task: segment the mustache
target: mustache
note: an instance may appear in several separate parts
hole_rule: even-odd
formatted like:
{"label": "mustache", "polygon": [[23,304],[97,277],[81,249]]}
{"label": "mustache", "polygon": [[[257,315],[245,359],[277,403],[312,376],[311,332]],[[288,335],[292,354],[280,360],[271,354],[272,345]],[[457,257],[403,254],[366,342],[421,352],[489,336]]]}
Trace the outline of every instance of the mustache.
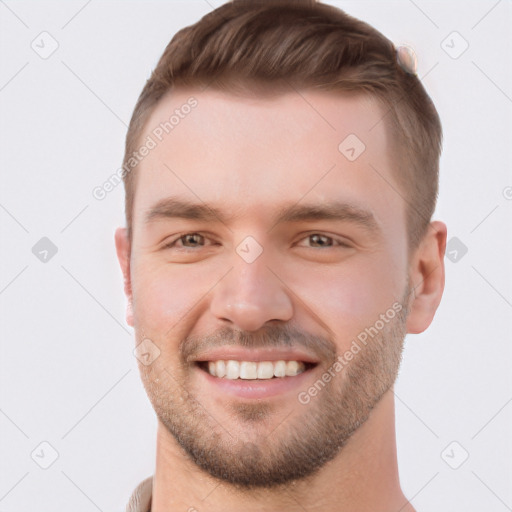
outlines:
{"label": "mustache", "polygon": [[290,325],[268,325],[257,331],[249,332],[227,327],[220,328],[211,334],[205,336],[193,335],[187,336],[180,342],[179,351],[183,363],[186,363],[204,351],[222,346],[238,346],[253,349],[276,348],[302,348],[319,360],[333,361],[337,356],[336,345],[332,340],[322,336],[312,334]]}

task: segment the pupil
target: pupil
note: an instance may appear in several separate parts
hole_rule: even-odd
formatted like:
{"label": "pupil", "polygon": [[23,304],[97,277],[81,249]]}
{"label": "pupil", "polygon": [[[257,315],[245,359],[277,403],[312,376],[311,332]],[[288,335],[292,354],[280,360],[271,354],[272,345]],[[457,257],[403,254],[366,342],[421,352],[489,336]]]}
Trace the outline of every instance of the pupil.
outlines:
{"label": "pupil", "polygon": [[327,244],[325,242],[326,238],[321,235],[312,235],[312,239],[314,244],[320,245],[323,246]]}
{"label": "pupil", "polygon": [[187,242],[185,243],[189,243],[193,245],[197,244],[197,239],[195,238],[199,235],[195,234],[191,234],[193,235],[186,235],[185,241]]}

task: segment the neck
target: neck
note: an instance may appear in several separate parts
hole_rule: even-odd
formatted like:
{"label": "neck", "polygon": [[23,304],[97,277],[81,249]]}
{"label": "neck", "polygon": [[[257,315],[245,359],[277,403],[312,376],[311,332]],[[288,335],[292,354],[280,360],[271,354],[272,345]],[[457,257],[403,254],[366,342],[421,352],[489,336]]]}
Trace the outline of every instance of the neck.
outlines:
{"label": "neck", "polygon": [[253,512],[258,511],[279,512],[284,509],[290,512],[300,512],[305,510],[365,512],[375,511],[384,512],[414,512],[414,509],[404,496],[400,487],[397,462],[394,405],[394,395],[391,388],[373,410],[368,419],[351,437],[335,459],[326,464],[318,473],[304,481],[295,481],[289,485],[275,490],[258,490],[245,493],[235,490],[229,485],[210,477],[190,461],[171,435],[159,421],[157,439],[156,469],[153,481],[152,512],[173,512],[178,511],[201,512]]}

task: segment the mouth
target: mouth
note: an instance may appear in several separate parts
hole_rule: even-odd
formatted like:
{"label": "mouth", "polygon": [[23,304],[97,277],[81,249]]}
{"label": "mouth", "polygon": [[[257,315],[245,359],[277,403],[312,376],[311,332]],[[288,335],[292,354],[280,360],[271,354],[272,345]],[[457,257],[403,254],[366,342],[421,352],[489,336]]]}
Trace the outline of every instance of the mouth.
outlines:
{"label": "mouth", "polygon": [[310,360],[306,357],[299,359],[299,354],[257,354],[244,354],[245,358],[241,355],[225,354],[223,359],[212,356],[193,362],[198,371],[203,392],[211,397],[222,401],[230,397],[252,401],[280,397],[284,399],[290,397],[292,393],[296,395],[302,390],[307,389],[312,379],[311,375],[315,368],[319,366],[319,362]]}
{"label": "mouth", "polygon": [[288,377],[295,377],[315,367],[317,363],[297,360],[255,361],[226,360],[220,359],[221,360],[201,361],[196,362],[199,368],[213,377],[230,380],[247,380],[262,381],[274,379],[282,379]]}

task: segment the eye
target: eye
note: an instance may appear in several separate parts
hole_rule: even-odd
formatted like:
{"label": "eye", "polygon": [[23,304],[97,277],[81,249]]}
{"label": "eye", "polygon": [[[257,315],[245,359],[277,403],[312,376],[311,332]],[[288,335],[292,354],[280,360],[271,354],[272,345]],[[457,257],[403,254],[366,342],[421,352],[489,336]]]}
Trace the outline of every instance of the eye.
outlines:
{"label": "eye", "polygon": [[345,247],[350,247],[349,244],[340,239],[336,239],[332,237],[322,234],[318,233],[314,233],[309,235],[302,240],[309,240],[311,244],[307,247],[318,248],[330,248],[338,246]]}
{"label": "eye", "polygon": [[314,235],[309,235],[308,239],[310,240],[313,245],[313,246],[320,247],[332,246],[332,245],[334,241],[332,237],[329,237],[324,235],[316,234],[312,234]]}
{"label": "eye", "polygon": [[175,239],[164,246],[164,248],[172,248],[176,247],[193,248],[202,247],[206,239],[204,236],[198,233],[187,233]]}

